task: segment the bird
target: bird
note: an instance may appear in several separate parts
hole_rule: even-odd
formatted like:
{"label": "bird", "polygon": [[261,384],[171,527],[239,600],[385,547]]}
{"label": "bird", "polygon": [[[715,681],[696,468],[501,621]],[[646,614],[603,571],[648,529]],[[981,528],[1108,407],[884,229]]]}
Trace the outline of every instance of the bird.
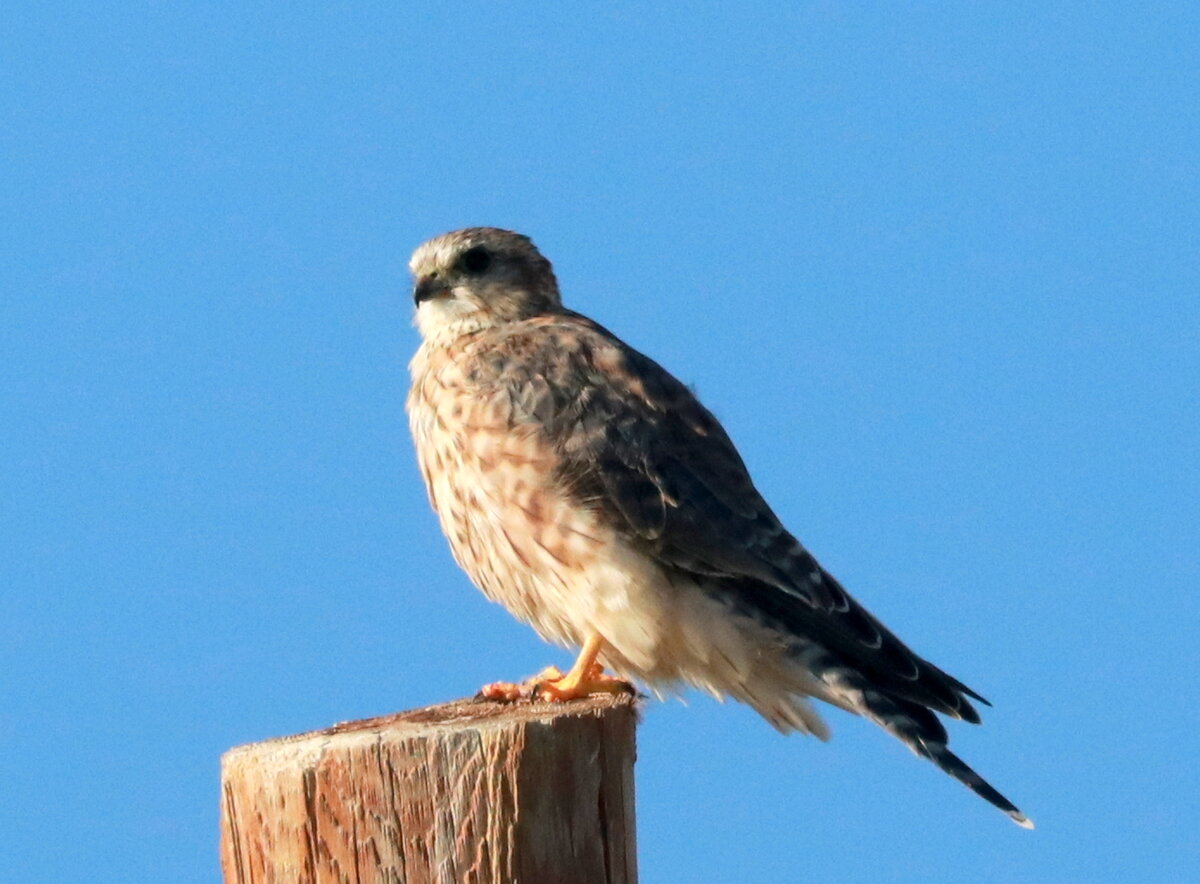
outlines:
{"label": "bird", "polygon": [[416,321],[422,340],[410,364],[412,382],[406,405],[419,468],[452,554],[476,586],[551,643],[581,649],[569,672],[551,667],[524,682],[497,682],[482,689],[487,699],[568,701],[593,694],[624,692],[636,681],[663,695],[690,687],[747,703],[778,730],[830,738],[812,699],[868,719],[1028,829],[1032,821],[948,748],[948,733],[939,716],[980,723],[974,701],[990,705],[981,695],[911,650],[847,591],[786,528],[759,493],[728,433],[686,384],[592,319],[563,306],[554,268],[526,235],[498,228],[472,227],[443,234],[421,244],[410,258]]}

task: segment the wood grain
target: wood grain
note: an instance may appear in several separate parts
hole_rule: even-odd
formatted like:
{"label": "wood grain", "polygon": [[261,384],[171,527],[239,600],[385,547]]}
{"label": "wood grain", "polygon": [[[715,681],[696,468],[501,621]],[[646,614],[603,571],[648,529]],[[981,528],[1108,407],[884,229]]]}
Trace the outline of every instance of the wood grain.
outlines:
{"label": "wood grain", "polygon": [[634,811],[635,703],[630,697],[598,697],[566,704],[528,703],[509,704],[466,700],[335,726],[330,729],[234,748],[222,758],[221,860],[226,884],[372,884],[376,882],[428,884],[556,884],[634,884],[636,877]]}

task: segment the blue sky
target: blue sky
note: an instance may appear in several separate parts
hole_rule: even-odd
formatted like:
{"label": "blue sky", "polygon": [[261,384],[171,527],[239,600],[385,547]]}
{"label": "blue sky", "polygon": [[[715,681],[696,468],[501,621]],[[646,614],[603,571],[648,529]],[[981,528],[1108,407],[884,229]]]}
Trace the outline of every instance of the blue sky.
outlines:
{"label": "blue sky", "polygon": [[955,748],[1039,823],[1029,834],[867,724],[832,711],[833,743],[780,737],[746,709],[698,698],[649,706],[639,735],[638,808],[642,881],[1168,881],[1198,872],[1197,670],[1200,383],[1200,17],[1193,3],[702,3],[650,10],[628,3],[275,4],[10,3],[0,19],[0,355],[0,791],[0,877],[15,881],[215,881],[218,756],[237,744],[443,700],[568,659],[477,593],[453,564],[420,486],[403,414],[407,361],[415,347],[405,263],[415,244],[447,229],[485,223],[528,232],[555,263],[567,299],[691,382],[728,428],[773,507],[843,583],[918,650],[992,699],[983,728],[952,725]]}

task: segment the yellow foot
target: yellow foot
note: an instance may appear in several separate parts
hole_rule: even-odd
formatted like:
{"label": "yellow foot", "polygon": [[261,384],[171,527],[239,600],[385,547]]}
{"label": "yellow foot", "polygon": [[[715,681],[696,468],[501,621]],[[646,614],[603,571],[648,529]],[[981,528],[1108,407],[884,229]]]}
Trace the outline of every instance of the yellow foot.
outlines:
{"label": "yellow foot", "polygon": [[477,696],[486,699],[503,702],[514,702],[524,699],[533,699],[540,684],[545,681],[563,678],[563,674],[557,666],[550,666],[540,672],[536,675],[520,683],[506,682],[497,682],[484,685]]}
{"label": "yellow foot", "polygon": [[593,664],[585,669],[581,675],[573,671],[563,676],[554,666],[535,677],[534,694],[537,698],[554,702],[564,702],[596,694],[609,694],[636,693],[631,683],[617,677],[605,674],[601,665]]}
{"label": "yellow foot", "polygon": [[559,667],[551,666],[522,683],[504,682],[491,683],[482,687],[478,696],[484,699],[502,702],[515,702],[519,700],[538,699],[553,702],[565,702],[595,694],[607,694],[636,693],[635,688],[630,682],[604,673],[602,665],[592,664],[582,676],[572,673],[563,674]]}

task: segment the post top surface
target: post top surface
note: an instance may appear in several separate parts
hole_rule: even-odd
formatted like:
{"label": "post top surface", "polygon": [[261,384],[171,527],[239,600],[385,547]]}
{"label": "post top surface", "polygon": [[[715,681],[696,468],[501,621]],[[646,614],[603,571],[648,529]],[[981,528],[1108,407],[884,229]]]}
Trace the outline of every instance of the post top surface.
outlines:
{"label": "post top surface", "polygon": [[223,763],[233,760],[239,755],[267,753],[277,749],[297,749],[306,744],[327,745],[331,740],[363,738],[376,739],[386,732],[403,738],[432,730],[481,729],[500,728],[534,722],[546,723],[562,717],[598,717],[617,710],[636,710],[638,698],[628,695],[598,695],[565,703],[535,701],[499,702],[475,698],[466,698],[386,715],[337,723],[327,728],[241,745],[228,750],[223,757]]}

